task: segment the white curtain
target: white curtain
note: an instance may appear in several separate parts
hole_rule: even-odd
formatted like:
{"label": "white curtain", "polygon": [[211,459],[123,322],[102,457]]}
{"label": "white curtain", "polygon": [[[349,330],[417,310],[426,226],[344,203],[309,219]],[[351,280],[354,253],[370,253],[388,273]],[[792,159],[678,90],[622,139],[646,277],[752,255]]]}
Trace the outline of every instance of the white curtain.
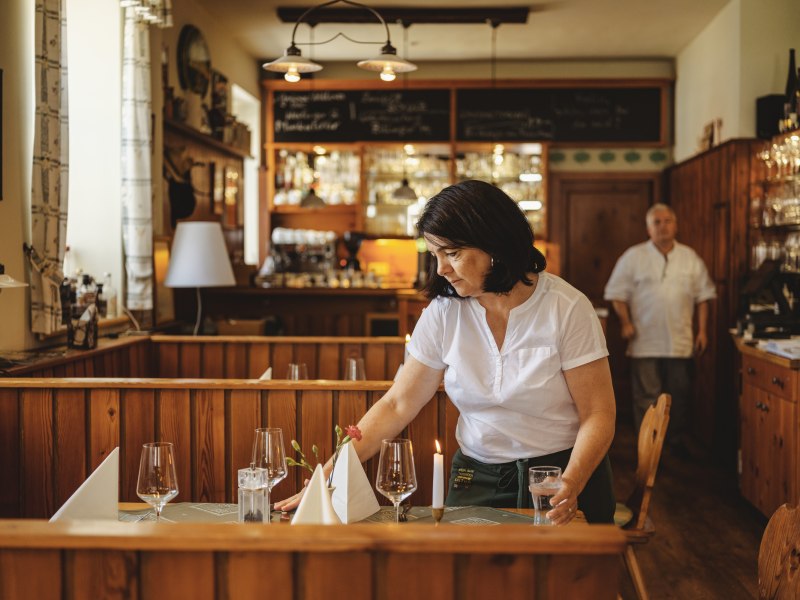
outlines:
{"label": "white curtain", "polygon": [[152,144],[151,131],[151,118],[152,108],[150,78],[149,25],[154,24],[164,28],[172,25],[170,1],[151,2],[122,2],[125,9],[122,79],[122,182],[122,227],[126,277],[125,304],[131,310],[151,310],[153,306],[152,196],[151,165]]}
{"label": "white curtain", "polygon": [[35,11],[35,118],[32,181],[31,216],[31,243],[33,250],[29,255],[34,269],[31,274],[31,326],[33,332],[46,335],[56,332],[61,324],[61,310],[58,285],[63,277],[61,270],[66,238],[68,179],[68,118],[66,21],[65,0],[36,0]]}

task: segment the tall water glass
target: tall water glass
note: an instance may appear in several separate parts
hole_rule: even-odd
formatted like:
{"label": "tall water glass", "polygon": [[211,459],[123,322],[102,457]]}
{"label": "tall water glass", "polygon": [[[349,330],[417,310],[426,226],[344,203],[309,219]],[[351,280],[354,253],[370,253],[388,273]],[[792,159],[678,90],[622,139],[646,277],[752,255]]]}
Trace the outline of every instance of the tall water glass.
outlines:
{"label": "tall water glass", "polygon": [[256,428],[255,433],[255,438],[253,446],[251,462],[257,467],[267,469],[268,488],[270,492],[276,484],[283,480],[288,475],[282,432],[281,428]]}
{"label": "tall water glass", "polygon": [[396,521],[400,523],[400,503],[417,489],[417,483],[414,464],[412,444],[410,440],[397,438],[382,440],[376,480],[376,489],[394,504]]}
{"label": "tall water glass", "polygon": [[364,358],[348,358],[346,366],[346,380],[355,381],[366,380]]}
{"label": "tall water glass", "polygon": [[159,520],[162,509],[168,502],[178,495],[179,491],[175,467],[173,444],[165,442],[144,443],[141,455],[137,486],[137,494],[139,498],[151,505],[155,511],[157,521]]}
{"label": "tall water glass", "polygon": [[554,525],[546,516],[546,513],[552,508],[551,499],[562,488],[561,468],[554,466],[535,466],[529,468],[529,488],[532,495],[533,503],[535,511],[534,525]]}
{"label": "tall water glass", "polygon": [[307,380],[308,376],[307,365],[304,363],[290,363],[287,371],[287,375],[286,379],[291,380]]}

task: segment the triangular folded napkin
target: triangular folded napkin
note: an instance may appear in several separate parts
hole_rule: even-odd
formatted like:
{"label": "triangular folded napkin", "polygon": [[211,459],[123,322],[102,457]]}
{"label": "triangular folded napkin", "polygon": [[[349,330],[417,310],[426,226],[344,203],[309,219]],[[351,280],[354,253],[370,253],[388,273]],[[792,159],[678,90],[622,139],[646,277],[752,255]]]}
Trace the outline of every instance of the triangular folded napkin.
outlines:
{"label": "triangular folded napkin", "polygon": [[314,472],[291,522],[293,525],[298,524],[340,524],[341,522],[333,508],[321,464],[317,464]]}
{"label": "triangular folded napkin", "polygon": [[270,365],[265,371],[259,378],[259,380],[271,380],[272,378],[272,368]]}
{"label": "triangular folded napkin", "polygon": [[333,472],[332,483],[335,489],[332,498],[333,507],[342,523],[352,523],[360,521],[379,511],[380,507],[356,451],[351,443],[347,443],[342,448]]}
{"label": "triangular folded napkin", "polygon": [[119,449],[117,446],[50,519],[50,522],[65,519],[85,519],[118,520]]}

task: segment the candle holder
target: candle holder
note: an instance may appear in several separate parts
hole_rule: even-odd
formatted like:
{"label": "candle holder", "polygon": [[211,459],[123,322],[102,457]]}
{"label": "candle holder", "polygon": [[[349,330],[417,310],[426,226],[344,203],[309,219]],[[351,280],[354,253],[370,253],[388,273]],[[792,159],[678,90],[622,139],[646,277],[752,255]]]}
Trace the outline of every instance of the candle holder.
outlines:
{"label": "candle holder", "polygon": [[433,519],[434,519],[435,525],[439,525],[443,517],[444,513],[444,507],[438,508],[433,508],[432,506],[431,510]]}

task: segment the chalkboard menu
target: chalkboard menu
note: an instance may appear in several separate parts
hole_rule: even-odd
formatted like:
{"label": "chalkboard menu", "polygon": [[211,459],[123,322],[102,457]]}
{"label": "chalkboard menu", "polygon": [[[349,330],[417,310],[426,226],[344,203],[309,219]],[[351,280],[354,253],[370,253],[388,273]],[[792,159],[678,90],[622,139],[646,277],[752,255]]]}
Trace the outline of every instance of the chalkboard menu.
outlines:
{"label": "chalkboard menu", "polygon": [[364,141],[448,141],[450,137],[450,91],[446,89],[436,90],[390,90],[274,92],[274,138],[276,142],[341,142]]}
{"label": "chalkboard menu", "polygon": [[561,142],[661,142],[661,87],[642,88],[597,88],[461,89],[457,91],[457,139],[463,141],[496,141],[549,140]]}

